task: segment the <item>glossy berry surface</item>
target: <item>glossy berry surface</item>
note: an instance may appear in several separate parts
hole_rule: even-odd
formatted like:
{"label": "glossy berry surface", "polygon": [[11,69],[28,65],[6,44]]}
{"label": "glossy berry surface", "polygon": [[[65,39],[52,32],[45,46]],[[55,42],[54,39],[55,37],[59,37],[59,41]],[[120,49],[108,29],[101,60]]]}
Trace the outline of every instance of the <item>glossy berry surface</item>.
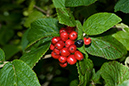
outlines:
{"label": "glossy berry surface", "polygon": [[83,54],[79,51],[75,51],[75,53],[74,54],[76,59],[78,60],[82,60],[84,58]]}
{"label": "glossy berry surface", "polygon": [[70,55],[69,57],[68,55],[67,62],[71,65],[72,65],[76,63],[77,61],[77,60],[74,55]]}
{"label": "glossy berry surface", "polygon": [[65,63],[67,61],[67,57],[64,56],[60,56],[58,60],[59,60],[60,63]]}
{"label": "glossy berry surface", "polygon": [[74,44],[78,47],[82,47],[84,43],[85,42],[81,39],[76,41],[75,42]]}
{"label": "glossy berry surface", "polygon": [[59,51],[56,47],[53,51],[57,54],[60,54],[60,49]]}
{"label": "glossy berry surface", "polygon": [[57,59],[61,56],[52,51],[51,54],[51,56],[55,59]]}
{"label": "glossy berry surface", "polygon": [[53,44],[50,45],[50,50],[54,50],[54,48],[55,48]]}
{"label": "glossy berry surface", "polygon": [[73,27],[67,26],[66,29],[67,34],[68,33],[72,33],[70,32],[74,31],[75,28]]}
{"label": "glossy berry surface", "polygon": [[66,41],[67,40],[69,36],[67,32],[64,32],[60,33],[60,38],[64,41]]}
{"label": "glossy berry surface", "polygon": [[67,41],[66,39],[65,46],[66,47],[68,48],[70,45],[74,44],[74,41],[70,39],[68,39]]}
{"label": "glossy berry surface", "polygon": [[65,63],[59,63],[60,66],[64,68],[65,67],[67,66],[67,62]]}
{"label": "glossy berry surface", "polygon": [[77,48],[76,45],[72,44],[74,45],[70,45],[68,49],[70,52],[70,53],[74,53],[75,52]]}
{"label": "glossy berry surface", "polygon": [[64,56],[69,56],[70,54],[69,50],[67,48],[63,48],[62,50],[61,48],[61,55]]}
{"label": "glossy berry surface", "polygon": [[55,44],[60,40],[60,37],[53,37],[51,41],[54,45]]}
{"label": "glossy berry surface", "polygon": [[60,33],[65,32],[66,32],[66,28],[62,27],[60,30]]}
{"label": "glossy berry surface", "polygon": [[87,45],[91,44],[91,38],[88,38],[84,37],[84,44]]}
{"label": "glossy berry surface", "polygon": [[60,41],[55,44],[55,48],[59,49],[59,50],[63,48],[65,44],[62,44]]}
{"label": "glossy berry surface", "polygon": [[77,32],[76,31],[72,31],[69,35],[69,39],[74,40],[77,38]]}

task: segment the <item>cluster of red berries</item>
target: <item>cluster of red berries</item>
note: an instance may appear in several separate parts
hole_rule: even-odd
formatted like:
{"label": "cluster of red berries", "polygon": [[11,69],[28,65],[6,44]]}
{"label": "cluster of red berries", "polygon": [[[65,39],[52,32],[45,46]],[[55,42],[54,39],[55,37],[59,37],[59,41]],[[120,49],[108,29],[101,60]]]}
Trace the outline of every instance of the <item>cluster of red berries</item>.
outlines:
{"label": "cluster of red berries", "polygon": [[50,49],[54,51],[51,52],[51,56],[55,59],[58,59],[59,60],[59,64],[61,67],[65,67],[67,66],[67,62],[68,63],[71,65],[75,64],[77,61],[78,60],[82,60],[84,58],[83,54],[79,51],[77,50],[77,46],[75,44],[75,42],[74,42],[78,35],[76,31],[74,31],[74,27],[68,27],[64,28],[64,27],[60,29],[60,37],[53,37],[51,41]]}

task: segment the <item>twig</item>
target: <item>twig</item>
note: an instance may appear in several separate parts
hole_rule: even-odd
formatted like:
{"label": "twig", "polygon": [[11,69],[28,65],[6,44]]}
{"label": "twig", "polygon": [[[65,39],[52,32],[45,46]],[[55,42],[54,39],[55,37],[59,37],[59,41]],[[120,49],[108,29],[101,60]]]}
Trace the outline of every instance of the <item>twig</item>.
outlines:
{"label": "twig", "polygon": [[48,13],[39,7],[35,5],[34,4],[34,8],[35,8],[40,11],[46,14]]}
{"label": "twig", "polygon": [[51,58],[51,54],[47,54],[49,55],[46,55],[42,58],[44,59]]}
{"label": "twig", "polygon": [[[1,68],[7,63],[8,63],[8,61],[4,61],[4,63],[0,65],[0,69]],[[1,60],[0,62],[1,64]]]}

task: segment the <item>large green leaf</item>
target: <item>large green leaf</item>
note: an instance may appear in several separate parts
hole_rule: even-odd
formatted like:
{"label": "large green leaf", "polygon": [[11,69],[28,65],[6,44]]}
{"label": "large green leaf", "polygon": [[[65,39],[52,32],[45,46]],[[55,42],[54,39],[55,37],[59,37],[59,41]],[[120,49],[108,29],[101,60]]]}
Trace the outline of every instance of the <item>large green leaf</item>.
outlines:
{"label": "large green leaf", "polygon": [[14,33],[12,29],[7,29],[10,28],[6,26],[2,26],[0,30],[0,43],[1,45],[5,45],[12,37],[14,34]]}
{"label": "large green leaf", "polygon": [[5,59],[8,60],[14,55],[20,51],[22,49],[18,46],[14,45],[7,44],[9,45],[5,45],[3,48],[3,49],[5,53],[5,57],[6,55]]}
{"label": "large green leaf", "polygon": [[23,54],[23,55],[20,59],[27,63],[32,69],[35,65],[40,59],[47,51],[49,49],[50,43],[51,42],[47,43],[38,48],[31,51],[27,53]]}
{"label": "large green leaf", "polygon": [[129,13],[129,0],[119,0],[116,4],[114,10],[115,8],[115,13],[117,11],[121,11],[125,13]]}
{"label": "large green leaf", "polygon": [[4,51],[0,48],[0,61],[4,61],[5,59],[5,55]]}
{"label": "large green leaf", "polygon": [[129,49],[129,33],[125,31],[120,31],[112,35],[114,38],[115,38],[125,46],[128,51]]}
{"label": "large green leaf", "polygon": [[125,81],[118,85],[119,86],[129,86],[129,80],[125,80]]}
{"label": "large green leaf", "polygon": [[76,25],[76,21],[75,21],[74,17],[69,9],[63,8],[58,8],[56,9],[59,21],[59,23],[64,24],[68,26],[71,26],[72,27]]}
{"label": "large green leaf", "polygon": [[29,42],[27,38],[28,33],[30,29],[27,29],[23,35],[21,40],[21,44],[23,52],[24,52],[24,51],[27,46]]}
{"label": "large green leaf", "polygon": [[96,56],[102,57],[103,58],[112,60],[124,57],[127,53],[127,51],[125,47],[119,42],[114,38],[111,36],[103,36],[105,37],[93,38],[92,39],[91,45],[86,47],[86,51],[90,54]]}
{"label": "large green leaf", "polygon": [[84,6],[87,6],[95,2],[96,1],[98,0],[66,0],[65,5],[69,7]]}
{"label": "large green leaf", "polygon": [[27,64],[20,60],[15,60],[12,62],[10,62],[4,65],[4,66],[0,71],[0,86],[40,86],[40,84],[36,75],[34,72]]}
{"label": "large green leaf", "polygon": [[101,75],[102,77],[105,81],[107,86],[118,86],[118,84],[122,83],[124,81],[129,79],[129,70],[128,72],[129,69],[123,65],[116,61],[112,61],[114,62],[108,62],[103,64],[100,70],[101,71]]}
{"label": "large green leaf", "polygon": [[116,15],[112,13],[98,13],[96,14],[95,14],[91,16],[85,21],[83,26],[84,28],[84,32],[89,35],[97,35],[102,33],[106,31],[112,27],[116,24],[120,22],[121,20],[121,18],[120,18]]}
{"label": "large green leaf", "polygon": [[79,82],[80,80],[79,85],[80,86],[86,86],[89,82],[91,78],[92,75],[93,65],[92,61],[89,59],[85,58],[81,61],[80,61],[77,63],[76,64],[78,70],[79,78]]}
{"label": "large green leaf", "polygon": [[65,0],[52,0],[55,7],[56,8],[65,8]]}
{"label": "large green leaf", "polygon": [[32,44],[41,39],[45,37],[55,36],[59,36],[59,30],[60,26],[57,19],[51,18],[45,18],[43,19],[39,19],[35,21],[31,24],[31,28],[28,33],[28,36],[27,37],[30,43],[31,44]]}
{"label": "large green leaf", "polygon": [[36,20],[42,18],[46,16],[41,13],[42,12],[37,11],[33,11],[26,20],[24,24],[25,27],[30,27],[31,23]]}

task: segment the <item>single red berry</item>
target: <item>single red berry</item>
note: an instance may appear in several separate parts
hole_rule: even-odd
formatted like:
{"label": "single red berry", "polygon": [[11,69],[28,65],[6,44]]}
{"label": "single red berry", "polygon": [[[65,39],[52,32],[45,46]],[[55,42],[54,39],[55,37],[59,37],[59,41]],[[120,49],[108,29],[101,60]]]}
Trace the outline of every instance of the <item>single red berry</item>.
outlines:
{"label": "single red berry", "polygon": [[75,51],[75,53],[74,54],[76,59],[78,60],[82,60],[84,58],[83,54],[79,51]]}
{"label": "single red berry", "polygon": [[76,31],[72,31],[69,35],[69,37],[71,40],[75,40],[77,37],[77,32]]}
{"label": "single red berry", "polygon": [[75,28],[73,27],[67,26],[66,29],[67,34],[68,33],[72,33],[70,32],[74,31]]}
{"label": "single red berry", "polygon": [[67,57],[64,56],[60,56],[58,60],[59,60],[60,63],[65,63],[67,61]]}
{"label": "single red berry", "polygon": [[84,44],[87,45],[91,44],[91,38],[88,38],[84,37]]}
{"label": "single red berry", "polygon": [[77,60],[74,55],[70,55],[69,57],[68,55],[67,62],[71,65],[72,65],[76,63],[77,61]]}
{"label": "single red berry", "polygon": [[65,67],[67,66],[67,62],[63,63],[59,63],[60,66],[64,68]]}
{"label": "single red berry", "polygon": [[64,41],[60,40],[59,43],[61,43],[64,47],[65,45]]}
{"label": "single red berry", "polygon": [[55,44],[60,40],[60,37],[53,37],[51,41],[54,45]]}
{"label": "single red berry", "polygon": [[61,55],[64,56],[69,56],[70,54],[69,50],[67,48],[63,48],[62,50],[61,48]]}
{"label": "single red berry", "polygon": [[69,45],[71,46],[67,49],[72,53],[74,53],[75,52],[77,48],[76,45],[72,44],[74,45]]}
{"label": "single red berry", "polygon": [[59,51],[56,47],[53,51],[57,54],[60,54],[60,49]]}
{"label": "single red berry", "polygon": [[53,44],[50,45],[50,50],[54,50],[54,48],[55,48]]}
{"label": "single red berry", "polygon": [[59,50],[63,48],[65,45],[63,41],[61,40],[55,44],[55,48],[59,49]]}
{"label": "single red berry", "polygon": [[61,33],[60,34],[60,38],[64,41],[66,41],[68,39],[68,35],[69,36],[67,32],[63,32]]}
{"label": "single red berry", "polygon": [[70,40],[72,39],[67,39],[69,40],[66,40],[65,44],[65,48],[66,46],[67,48],[71,45],[74,44],[74,41]]}
{"label": "single red berry", "polygon": [[55,59],[57,59],[61,56],[52,51],[51,54],[51,56]]}
{"label": "single red berry", "polygon": [[60,33],[65,32],[66,32],[66,28],[62,27],[60,30]]}

